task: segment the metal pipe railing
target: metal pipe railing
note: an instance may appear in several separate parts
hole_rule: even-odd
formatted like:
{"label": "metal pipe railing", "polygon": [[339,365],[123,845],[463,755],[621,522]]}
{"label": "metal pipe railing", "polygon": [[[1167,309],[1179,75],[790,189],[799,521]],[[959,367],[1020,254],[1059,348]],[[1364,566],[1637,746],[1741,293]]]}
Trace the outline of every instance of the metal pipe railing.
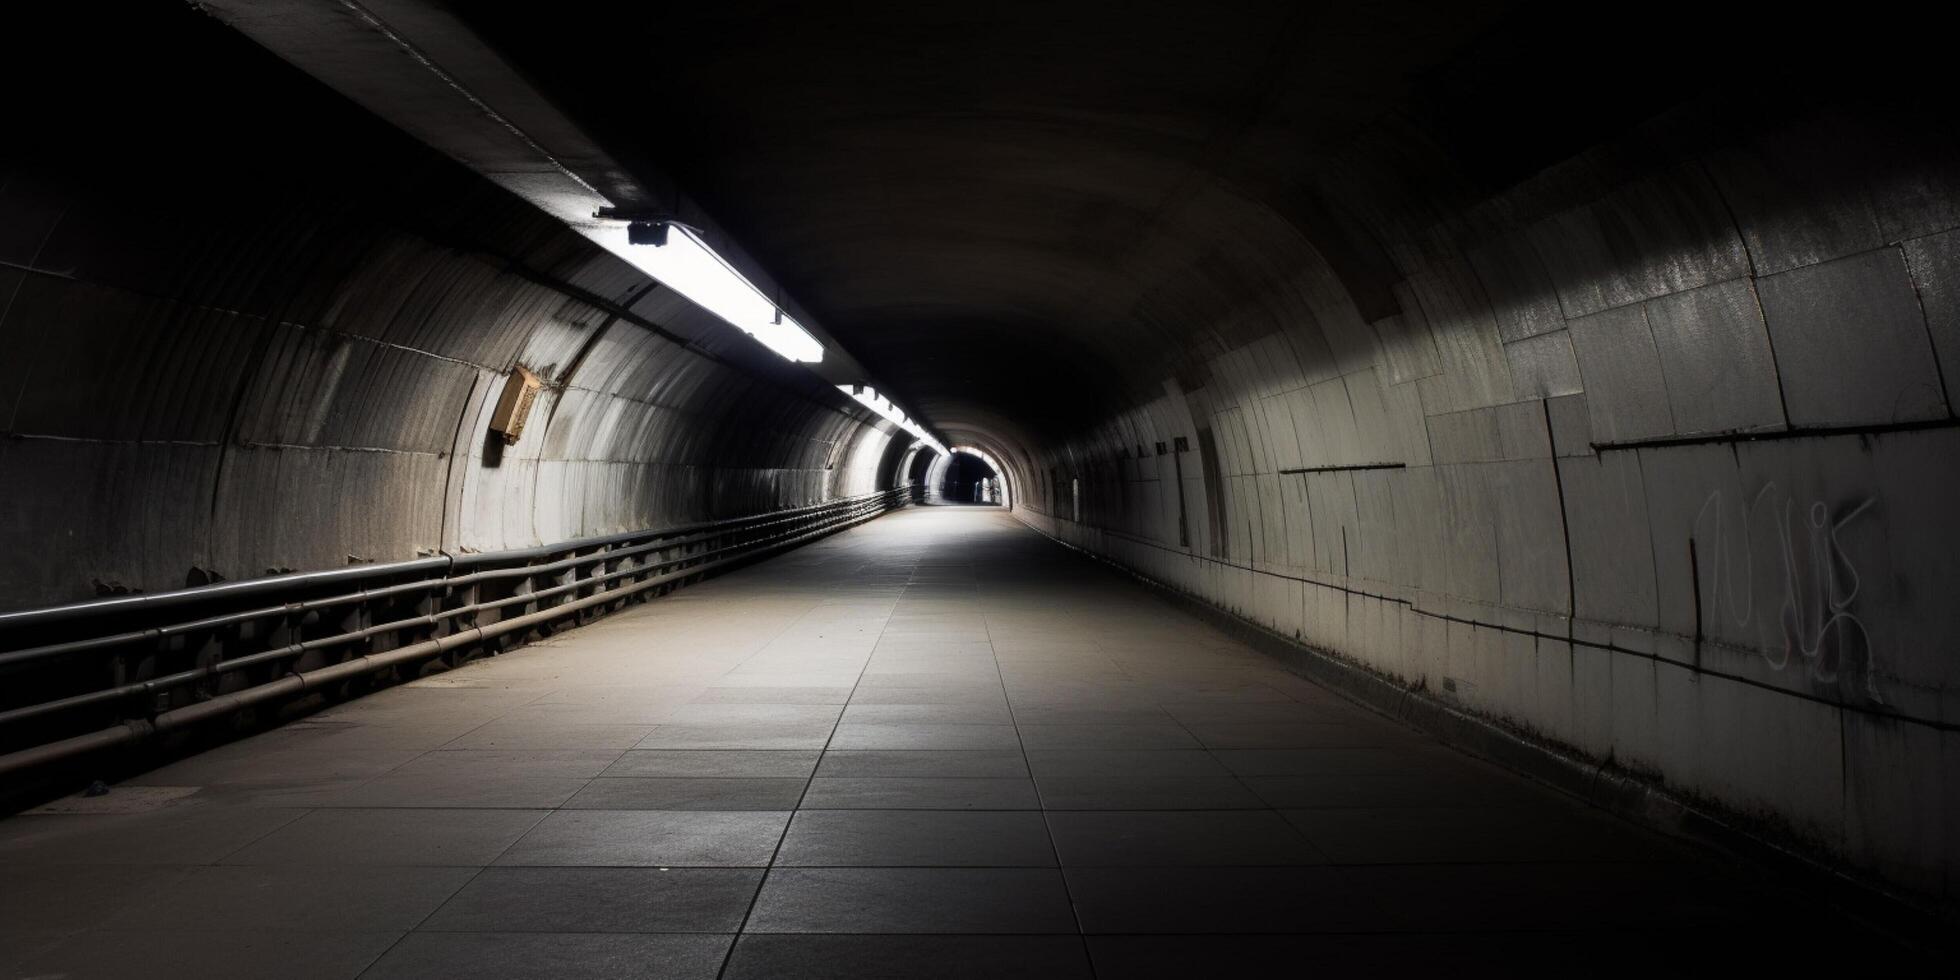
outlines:
{"label": "metal pipe railing", "polygon": [[0,774],[15,772],[183,729],[263,704],[310,694],[398,666],[445,656],[460,661],[528,632],[660,589],[854,525],[914,499],[907,487],[735,519],[602,536],[496,553],[452,555],[267,578],[0,614]]}

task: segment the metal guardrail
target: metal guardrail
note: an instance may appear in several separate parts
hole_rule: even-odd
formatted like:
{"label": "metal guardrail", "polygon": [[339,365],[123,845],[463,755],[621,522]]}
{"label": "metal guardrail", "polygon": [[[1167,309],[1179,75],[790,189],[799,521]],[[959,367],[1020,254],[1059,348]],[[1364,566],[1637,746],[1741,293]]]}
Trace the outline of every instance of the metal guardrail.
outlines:
{"label": "metal guardrail", "polygon": [[730,564],[784,549],[869,519],[915,499],[911,488],[899,488],[807,507],[664,529],[639,531],[495,553],[454,555],[264,578],[0,614],[0,776],[210,722],[261,705],[321,692],[344,696],[377,672],[441,658],[451,665],[519,644],[527,634],[585,622],[647,593],[669,590]]}

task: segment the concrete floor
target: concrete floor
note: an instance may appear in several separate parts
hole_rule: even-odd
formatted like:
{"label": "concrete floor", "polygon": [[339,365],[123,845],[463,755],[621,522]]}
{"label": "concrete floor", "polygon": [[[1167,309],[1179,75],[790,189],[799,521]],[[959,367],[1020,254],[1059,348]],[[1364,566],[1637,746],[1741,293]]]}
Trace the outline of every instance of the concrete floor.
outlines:
{"label": "concrete floor", "polygon": [[1711,860],[1472,759],[1327,693],[1126,580],[1053,545],[994,509],[914,508],[523,650],[371,696],[156,770],[96,800],[71,800],[0,822],[0,976],[371,977],[1173,976],[1269,975],[1270,963],[1371,968],[1598,965],[1722,944],[1735,951],[1818,948],[1851,936],[1816,912],[1759,893]]}

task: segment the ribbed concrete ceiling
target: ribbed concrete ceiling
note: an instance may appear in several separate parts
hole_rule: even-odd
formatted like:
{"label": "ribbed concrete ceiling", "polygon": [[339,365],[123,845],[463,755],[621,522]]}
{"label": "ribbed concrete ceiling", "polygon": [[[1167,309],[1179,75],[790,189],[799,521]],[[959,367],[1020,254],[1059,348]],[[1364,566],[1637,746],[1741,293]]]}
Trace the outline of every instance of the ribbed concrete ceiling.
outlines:
{"label": "ribbed concrete ceiling", "polygon": [[[1407,2],[1305,5],[1288,2],[1101,4],[1092,3],[636,4],[564,0],[545,17],[517,4],[460,11],[613,152],[647,174],[665,173],[702,201],[903,400],[936,424],[960,431],[991,415],[1034,435],[1059,436],[1153,392],[1205,338],[1192,311],[1217,311],[1258,294],[1265,275],[1231,251],[1250,238],[1246,214],[1206,214],[1219,193],[1278,219],[1337,265],[1367,266],[1370,244],[1333,229],[1345,206],[1315,186],[1314,174],[1382,119],[1411,120],[1476,182],[1510,181],[1666,106],[1710,77],[1652,65],[1656,54],[1743,64],[1754,55],[1723,52],[1725,30],[1705,13],[1685,32],[1664,12],[1609,25],[1555,6]],[[1365,307],[1369,291],[1363,274],[1344,283]],[[1168,289],[1164,269],[1183,269],[1188,284]]]}
{"label": "ribbed concrete ceiling", "polygon": [[[627,7],[571,0],[546,21],[513,7],[464,12],[613,151],[650,169],[661,168],[701,199],[888,384],[942,426],[969,422],[983,406],[1032,427],[1104,416],[1085,402],[1148,383],[1180,339],[1140,335],[1136,305],[1150,289],[1132,260],[1145,244],[1175,232],[1174,213],[1207,181],[1264,183],[1297,176],[1404,95],[1412,77],[1484,31],[1501,5],[1392,4],[1361,9],[1312,9],[1277,0],[1205,5],[1202,17],[1188,4],[941,4],[898,2],[848,5],[648,4]],[[1147,369],[1111,376],[1121,363]],[[1184,258],[1204,263],[1195,241]]]}

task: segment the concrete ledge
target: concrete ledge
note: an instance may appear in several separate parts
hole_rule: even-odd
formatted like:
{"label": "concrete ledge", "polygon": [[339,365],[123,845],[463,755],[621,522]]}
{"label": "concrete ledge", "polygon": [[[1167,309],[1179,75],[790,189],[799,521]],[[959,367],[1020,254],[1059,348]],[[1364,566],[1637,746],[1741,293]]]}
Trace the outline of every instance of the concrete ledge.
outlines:
{"label": "concrete ledge", "polygon": [[1284,664],[1290,671],[1324,686],[1365,707],[1431,734],[1451,747],[1512,770],[1649,829],[1708,846],[1781,889],[1798,892],[1869,927],[1927,951],[1960,949],[1960,909],[1899,891],[1838,866],[1829,859],[1751,825],[1745,818],[1706,803],[1687,800],[1641,775],[1584,756],[1459,709],[1426,692],[1399,683],[1335,653],[1303,644],[1118,562],[1069,543],[1015,514],[1016,520],[1047,539],[1149,587],[1183,609]]}

